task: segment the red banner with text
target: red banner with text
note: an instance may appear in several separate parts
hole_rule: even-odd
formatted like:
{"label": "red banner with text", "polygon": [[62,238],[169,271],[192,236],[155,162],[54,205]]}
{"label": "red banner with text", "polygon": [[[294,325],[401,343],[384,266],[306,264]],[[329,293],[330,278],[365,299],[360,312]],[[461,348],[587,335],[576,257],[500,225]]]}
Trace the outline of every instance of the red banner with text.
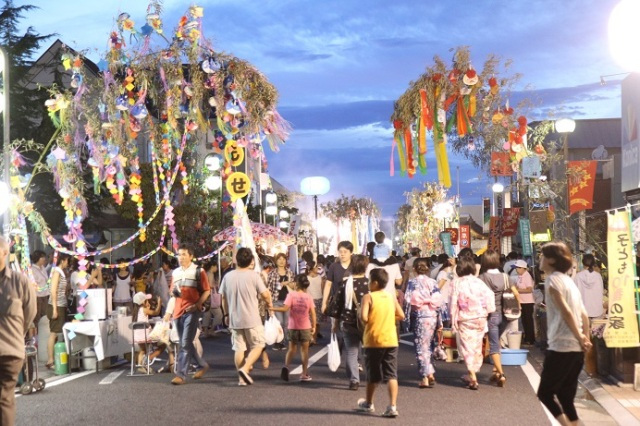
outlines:
{"label": "red banner with text", "polygon": [[502,236],[505,237],[513,236],[517,234],[518,221],[520,213],[520,208],[503,208],[502,229]]}

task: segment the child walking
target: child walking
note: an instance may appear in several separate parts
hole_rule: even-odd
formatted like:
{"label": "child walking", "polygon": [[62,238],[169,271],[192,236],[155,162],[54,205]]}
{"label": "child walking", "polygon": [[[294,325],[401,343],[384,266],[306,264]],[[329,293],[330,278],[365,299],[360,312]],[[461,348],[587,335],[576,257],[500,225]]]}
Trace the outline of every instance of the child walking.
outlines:
{"label": "child walking", "polygon": [[295,277],[296,291],[288,293],[283,306],[279,307],[273,307],[272,311],[281,312],[286,312],[290,311],[288,323],[288,333],[289,347],[285,359],[285,365],[282,369],[281,374],[281,378],[285,381],[289,381],[289,366],[300,345],[303,372],[300,378],[300,382],[307,382],[312,380],[308,373],[309,345],[313,338],[315,332],[316,314],[313,298],[307,292],[310,282],[306,274],[300,274]]}
{"label": "child walking", "polygon": [[397,417],[398,413],[396,405],[398,390],[397,372],[398,340],[396,329],[396,320],[404,320],[404,313],[397,300],[388,291],[383,291],[388,281],[388,273],[383,269],[373,269],[370,274],[369,288],[371,292],[363,296],[361,318],[365,326],[363,337],[364,358],[367,377],[366,398],[359,399],[357,403],[357,410],[363,412],[374,412],[373,396],[376,388],[380,382],[388,383],[390,404],[382,415],[386,417]]}

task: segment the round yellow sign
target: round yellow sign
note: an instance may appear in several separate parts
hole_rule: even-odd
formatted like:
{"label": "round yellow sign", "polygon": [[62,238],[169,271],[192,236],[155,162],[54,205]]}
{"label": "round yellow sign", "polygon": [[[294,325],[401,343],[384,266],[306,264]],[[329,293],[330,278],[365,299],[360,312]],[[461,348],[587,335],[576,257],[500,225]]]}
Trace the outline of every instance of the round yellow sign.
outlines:
{"label": "round yellow sign", "polygon": [[244,148],[237,145],[237,142],[234,140],[227,140],[224,150],[225,159],[227,163],[234,167],[238,166],[243,163],[244,157]]}
{"label": "round yellow sign", "polygon": [[251,183],[249,177],[245,173],[239,172],[235,172],[227,177],[226,184],[226,188],[229,193],[231,197],[232,202],[247,195],[250,191]]}

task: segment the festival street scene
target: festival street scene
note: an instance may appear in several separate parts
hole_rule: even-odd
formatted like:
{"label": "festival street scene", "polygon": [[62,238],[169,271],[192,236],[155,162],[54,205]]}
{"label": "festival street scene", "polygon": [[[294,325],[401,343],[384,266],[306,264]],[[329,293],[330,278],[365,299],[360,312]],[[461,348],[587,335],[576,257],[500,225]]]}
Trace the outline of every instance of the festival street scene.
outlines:
{"label": "festival street scene", "polygon": [[640,124],[640,0],[495,1],[341,0],[315,1],[187,0],[0,0],[0,426],[227,424],[242,425],[395,424],[640,426]]}

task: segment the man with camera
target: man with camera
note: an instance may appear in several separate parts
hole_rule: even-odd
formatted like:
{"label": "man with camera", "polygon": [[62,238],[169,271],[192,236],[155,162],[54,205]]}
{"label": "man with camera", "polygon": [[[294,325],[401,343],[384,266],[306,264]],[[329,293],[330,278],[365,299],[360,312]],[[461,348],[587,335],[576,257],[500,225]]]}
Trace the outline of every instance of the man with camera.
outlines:
{"label": "man with camera", "polygon": [[[195,352],[194,342],[204,302],[210,297],[210,286],[205,271],[193,263],[193,249],[182,244],[178,250],[178,259],[179,267],[173,271],[170,289],[170,293],[175,299],[175,305],[173,313],[174,326],[177,330],[180,342],[180,350],[177,359],[176,377],[172,380],[172,384],[177,385],[185,384],[189,364],[192,359],[199,363],[198,358],[194,356]],[[201,379],[209,368],[205,362],[204,366],[200,364],[193,377],[193,379]]]}

